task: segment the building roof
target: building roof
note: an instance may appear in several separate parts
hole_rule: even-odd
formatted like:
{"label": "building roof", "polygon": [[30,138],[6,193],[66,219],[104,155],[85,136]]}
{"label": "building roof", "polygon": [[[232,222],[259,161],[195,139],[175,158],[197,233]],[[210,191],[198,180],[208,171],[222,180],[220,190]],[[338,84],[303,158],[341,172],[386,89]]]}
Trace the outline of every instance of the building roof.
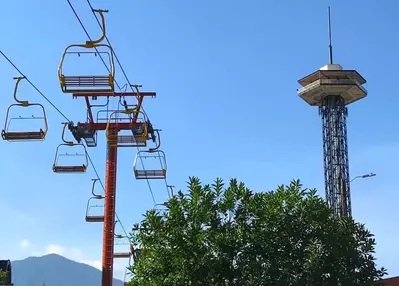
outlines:
{"label": "building roof", "polygon": [[399,286],[399,276],[395,276],[397,277],[392,277],[381,280],[385,283],[382,285],[387,286]]}

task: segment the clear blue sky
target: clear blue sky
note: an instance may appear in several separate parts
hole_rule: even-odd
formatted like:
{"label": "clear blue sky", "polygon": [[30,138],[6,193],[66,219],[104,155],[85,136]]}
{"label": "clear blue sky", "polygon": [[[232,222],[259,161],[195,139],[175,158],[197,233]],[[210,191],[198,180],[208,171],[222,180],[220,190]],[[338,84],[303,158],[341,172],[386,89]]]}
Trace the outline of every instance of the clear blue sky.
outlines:
{"label": "clear blue sky", "polygon": [[[305,186],[318,188],[320,195],[324,196],[321,131],[321,123],[317,108],[308,107],[297,95],[298,79],[318,69],[328,61],[327,34],[327,5],[332,4],[334,60],[348,69],[357,69],[367,80],[368,97],[350,106],[348,120],[350,172],[352,177],[369,172],[378,173],[374,178],[354,181],[352,185],[353,217],[367,225],[376,236],[378,264],[387,267],[390,275],[398,275],[396,239],[399,233],[396,226],[398,193],[395,179],[399,157],[399,134],[397,130],[399,99],[395,96],[399,41],[397,36],[399,2],[392,0],[381,5],[375,1],[234,1],[228,0],[210,1],[108,1],[92,0],[94,7],[111,10],[107,17],[108,36],[132,83],[144,84],[143,90],[155,90],[159,96],[155,99],[146,99],[144,106],[155,126],[162,129],[162,146],[167,155],[169,170],[168,182],[182,189],[190,175],[199,176],[203,182],[210,182],[219,175],[225,179],[237,177],[256,191],[269,190],[294,178],[300,178]],[[55,149],[60,140],[62,118],[25,81],[20,90],[27,99],[44,103],[48,114],[49,130],[47,141],[36,143],[16,143],[0,142],[1,168],[0,212],[3,225],[9,235],[0,236],[0,256],[15,259],[56,250],[76,260],[92,262],[101,259],[102,224],[89,224],[84,221],[85,205],[90,194],[91,178],[95,176],[91,167],[86,175],[59,175],[51,172]],[[69,44],[86,41],[86,37],[66,1],[4,1],[1,18],[2,36],[0,47],[45,95],[75,122],[84,119],[84,102],[61,92],[57,77],[57,66],[64,48]],[[125,227],[129,229],[153,203],[145,181],[135,181],[133,174],[134,149],[122,149],[119,154],[117,209]],[[0,118],[4,118],[7,106],[12,102],[13,77],[19,75],[4,59],[0,57]],[[73,4],[92,37],[99,34],[99,28],[86,2],[74,0]],[[99,147],[88,149],[102,177],[105,169],[105,137],[100,133]],[[153,182],[152,187],[158,203],[167,198],[164,182]],[[117,265],[116,274],[120,278],[125,260]],[[124,78],[118,68],[116,78],[124,85]]]}

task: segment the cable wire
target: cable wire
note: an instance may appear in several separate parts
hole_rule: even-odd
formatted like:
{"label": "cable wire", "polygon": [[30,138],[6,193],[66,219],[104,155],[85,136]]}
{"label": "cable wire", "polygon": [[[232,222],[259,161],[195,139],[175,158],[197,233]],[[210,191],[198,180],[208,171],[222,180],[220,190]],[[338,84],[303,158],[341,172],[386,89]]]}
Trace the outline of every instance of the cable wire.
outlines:
{"label": "cable wire", "polygon": [[[71,122],[70,121],[66,115],[58,108],[30,81],[20,70],[10,59],[10,58],[6,56],[4,52],[0,50],[1,55],[25,78],[46,101],[63,117],[69,122]],[[89,161],[105,193],[105,188],[92,160],[89,153],[86,151]],[[116,211],[115,213],[118,221],[126,237],[129,237]]]}
{"label": "cable wire", "polygon": [[[106,41],[107,39],[108,44],[111,48],[112,53],[115,57],[120,67],[123,72],[128,83],[133,92],[134,92],[134,90],[117,56],[107,36],[108,35],[105,35]],[[81,26],[90,41],[91,39],[90,35],[88,32],[76,11],[70,1],[71,0],[67,0],[68,3],[74,14]],[[154,203],[154,206],[156,203],[155,196],[148,178],[146,178],[147,185]],[[102,28],[101,24],[98,19],[94,12],[94,10],[89,0],[87,2],[96,20],[100,27],[101,28]],[[145,170],[143,159],[140,156],[140,160],[143,170]],[[101,58],[103,63],[109,71],[108,67],[105,62],[101,57],[101,54],[100,57]],[[121,90],[121,88],[116,81],[115,77],[114,81],[117,85],[120,90]],[[146,117],[149,118],[146,114],[144,109],[142,106],[142,110]],[[140,147],[137,147],[137,150],[140,151]],[[96,51],[98,52],[97,48]]]}
{"label": "cable wire", "polygon": [[[108,44],[111,48],[111,51],[115,57],[116,60],[129,86],[134,93],[135,91],[120,61],[107,36],[106,34],[105,36],[106,40]],[[69,0],[67,0],[82,27],[89,39],[90,39],[90,37],[82,22],[71,4]],[[146,181],[151,195],[154,203],[154,208],[156,208],[156,202],[152,188],[148,178],[146,178]],[[90,2],[91,1],[87,0],[87,2],[100,28],[102,28],[102,26],[95,13],[93,7]],[[166,177],[164,180],[167,192],[169,198],[173,195],[173,191],[171,188],[171,193],[169,193],[169,186],[167,182]],[[149,118],[145,111],[143,106],[141,106],[142,111],[145,116],[149,119]],[[142,159],[140,156],[140,159],[143,170],[145,170],[144,164]],[[114,80],[117,85],[119,89],[121,89],[119,86],[114,77]],[[108,68],[105,63],[102,59],[103,64]],[[124,280],[126,281],[126,271],[125,274]],[[137,150],[140,151],[140,147],[137,147]],[[130,264],[130,259],[129,261],[129,266]],[[138,96],[137,94],[137,98],[138,100]],[[119,109],[119,104],[118,107]]]}
{"label": "cable wire", "polygon": [[[128,85],[133,92],[135,92],[131,83],[114,49],[109,40],[107,35],[105,35],[105,38],[108,44],[111,48],[113,54],[126,80]],[[102,26],[97,16],[94,11],[94,9],[89,0],[87,0],[87,2],[92,12],[92,13],[96,20],[100,28],[102,28]],[[147,177],[146,179],[147,185],[151,194],[154,204],[155,206],[156,202],[155,197],[150,183]],[[146,113],[142,103],[141,108],[141,109],[143,113],[148,119],[149,121],[149,117]],[[140,156],[140,162],[142,166],[143,170],[145,170],[143,159]],[[136,147],[138,151],[140,151],[140,147]],[[138,100],[138,95],[136,97]],[[81,23],[80,19],[79,22]]]}
{"label": "cable wire", "polygon": [[[95,166],[89,154],[90,153],[87,153],[89,161],[97,177],[104,192],[105,194],[105,187],[103,183]],[[125,229],[116,211],[115,210],[115,214],[118,221],[126,237],[129,237],[128,234]]]}
{"label": "cable wire", "polygon": [[[105,34],[105,38],[109,46],[111,47],[113,55],[114,55],[117,62],[129,86],[134,93],[135,91],[131,83],[117,55],[108,38]],[[94,11],[95,10],[91,4],[90,0],[87,0],[87,2],[92,12],[92,13],[96,20],[100,28],[102,28],[100,21]],[[148,178],[146,178],[148,187],[149,187],[152,196],[154,201],[154,206],[156,203],[155,198],[150,184]],[[169,197],[170,199],[171,195],[169,192],[169,186],[167,182],[166,177],[164,180],[166,188]],[[145,116],[149,119],[149,116],[147,115],[143,106],[141,106],[141,109]],[[145,170],[144,164],[142,159],[140,156],[140,160],[143,168]],[[79,18],[79,22],[83,25],[81,21]],[[136,150],[140,150],[138,146]],[[85,27],[84,30],[86,31]]]}
{"label": "cable wire", "polygon": [[61,116],[69,122],[70,121],[60,110],[34,85],[25,74],[23,74],[13,62],[0,50],[1,55],[20,73],[35,90],[51,105]]}
{"label": "cable wire", "polygon": [[[68,3],[74,14],[81,26],[85,33],[89,39],[91,42],[92,40],[92,39],[89,34],[83,23],[79,17],[70,0],[67,0]],[[102,56],[99,52],[97,48],[98,47],[94,47],[104,65],[110,74],[111,72],[109,68],[105,62],[105,61]],[[118,83],[114,77],[114,81],[118,88],[121,89],[120,85]],[[110,52],[113,53],[113,51]],[[112,54],[111,55],[112,57]]]}

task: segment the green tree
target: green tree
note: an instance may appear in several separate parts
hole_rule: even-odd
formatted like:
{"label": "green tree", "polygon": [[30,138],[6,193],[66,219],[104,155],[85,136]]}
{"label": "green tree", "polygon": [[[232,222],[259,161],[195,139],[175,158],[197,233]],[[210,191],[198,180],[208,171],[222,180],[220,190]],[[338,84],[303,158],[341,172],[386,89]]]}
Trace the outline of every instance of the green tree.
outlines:
{"label": "green tree", "polygon": [[188,191],[186,195],[180,191],[165,204],[166,210],[151,210],[146,213],[138,231],[132,231],[132,240],[136,248],[141,249],[140,256],[131,267],[132,279],[129,285],[273,285],[289,286],[291,285],[362,286],[374,285],[385,273],[385,268],[377,269],[373,255],[375,243],[373,236],[363,224],[357,223],[351,218],[334,217],[330,209],[316,193],[316,189],[303,189],[298,179],[293,181],[287,186],[282,184],[275,191],[254,193],[243,184],[233,179],[226,189],[221,179],[217,179],[213,185],[202,185],[198,178],[191,177],[188,184]]}
{"label": "green tree", "polygon": [[0,285],[5,285],[7,278],[7,272],[2,270],[1,268],[0,271]]}

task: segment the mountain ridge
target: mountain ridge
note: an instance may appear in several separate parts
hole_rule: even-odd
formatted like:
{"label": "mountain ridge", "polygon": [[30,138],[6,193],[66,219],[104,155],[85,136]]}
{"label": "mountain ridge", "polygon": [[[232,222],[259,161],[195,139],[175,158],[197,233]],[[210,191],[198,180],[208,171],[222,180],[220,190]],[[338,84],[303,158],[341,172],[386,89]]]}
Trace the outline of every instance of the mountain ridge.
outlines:
{"label": "mountain ridge", "polygon": [[[21,260],[16,260],[11,262],[12,268],[12,281],[15,286],[42,286],[44,281],[46,286],[97,286],[101,285],[101,271],[94,267],[84,263],[74,261],[57,254],[49,254],[42,256],[31,256]],[[113,285],[116,286],[123,286],[123,281],[114,278]]]}

